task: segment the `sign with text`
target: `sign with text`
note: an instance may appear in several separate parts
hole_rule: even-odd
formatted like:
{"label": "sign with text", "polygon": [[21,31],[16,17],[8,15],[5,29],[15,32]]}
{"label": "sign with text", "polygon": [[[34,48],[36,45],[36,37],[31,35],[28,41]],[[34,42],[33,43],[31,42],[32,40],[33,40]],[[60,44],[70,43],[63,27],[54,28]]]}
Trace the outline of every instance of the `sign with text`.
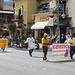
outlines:
{"label": "sign with text", "polygon": [[40,17],[40,21],[48,20],[50,18],[46,17]]}
{"label": "sign with text", "polygon": [[55,12],[53,15],[53,25],[57,25],[58,21],[57,14]]}
{"label": "sign with text", "polygon": [[70,45],[68,44],[53,44],[52,47],[52,56],[55,57],[68,57],[69,53]]}

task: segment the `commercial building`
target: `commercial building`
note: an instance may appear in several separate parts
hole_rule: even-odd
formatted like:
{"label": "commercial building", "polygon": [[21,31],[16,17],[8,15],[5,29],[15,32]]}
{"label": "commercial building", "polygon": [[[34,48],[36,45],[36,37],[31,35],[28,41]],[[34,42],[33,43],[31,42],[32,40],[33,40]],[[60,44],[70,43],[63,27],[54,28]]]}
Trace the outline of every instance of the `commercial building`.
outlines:
{"label": "commercial building", "polygon": [[[34,33],[34,36],[35,38],[38,37],[38,40],[41,41],[42,36],[43,38],[43,33],[46,32],[50,34],[57,34],[58,17],[58,16],[58,0],[15,0],[15,16],[14,23],[15,21],[18,27],[18,33],[20,34],[17,34],[22,36],[23,32],[24,33],[27,35],[31,33]],[[75,31],[74,27],[75,29],[74,20],[74,9],[73,4],[74,6],[74,0],[73,1],[69,0],[59,0],[59,5],[60,3],[59,8],[59,31],[60,35],[63,34],[65,35],[66,33],[70,33],[70,34],[74,32],[75,32],[74,29]]]}
{"label": "commercial building", "polygon": [[[57,34],[57,30],[58,22],[59,20],[59,33],[60,35],[63,34],[65,35],[67,33],[71,34],[72,32],[71,33],[72,26],[71,22],[72,18],[72,16],[68,16],[73,12],[69,13],[68,5],[67,7],[67,5],[71,2],[68,0],[43,0],[39,0],[40,4],[41,5],[37,8],[39,8],[39,12],[35,14],[34,13],[35,19],[35,23],[31,28],[31,29],[35,29],[35,38],[38,37],[39,37],[39,41],[42,37],[42,35],[45,31],[46,32],[50,34]],[[58,1],[59,1],[59,12],[58,9]],[[59,19],[58,21],[58,17],[59,15]],[[45,23],[43,23],[44,20]],[[43,28],[41,27],[44,26]],[[40,20],[41,19],[43,20]],[[47,22],[49,23],[46,23]]]}
{"label": "commercial building", "polygon": [[8,24],[11,23],[14,17],[13,7],[5,6],[4,5],[4,0],[0,0],[1,5],[0,8],[0,28],[2,28],[4,32],[3,34],[8,35],[9,35],[8,29],[6,28],[8,28]]}
{"label": "commercial building", "polygon": [[33,20],[34,20],[34,18],[33,14],[36,13],[36,7],[38,4],[36,0],[15,0],[15,17],[14,22],[16,22],[18,29],[17,33],[18,31],[18,35],[23,36],[21,35],[25,33],[25,35],[26,33],[28,37],[28,34],[32,32],[31,28],[31,24],[30,21]]}

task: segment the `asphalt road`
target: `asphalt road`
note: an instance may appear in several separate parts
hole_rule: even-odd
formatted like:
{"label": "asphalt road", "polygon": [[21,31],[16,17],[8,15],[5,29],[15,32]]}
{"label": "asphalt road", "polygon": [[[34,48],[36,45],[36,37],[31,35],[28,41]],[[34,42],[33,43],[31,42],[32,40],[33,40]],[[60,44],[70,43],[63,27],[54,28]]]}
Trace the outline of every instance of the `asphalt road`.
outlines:
{"label": "asphalt road", "polygon": [[0,49],[0,75],[75,75],[75,60],[71,60],[68,56],[68,58],[53,58],[51,54],[53,52],[49,51],[48,54],[48,60],[50,60],[46,62],[42,60],[43,55],[42,50],[34,51],[33,53],[33,57],[30,57],[28,54],[28,50],[23,49],[19,49],[19,50],[15,48],[9,48],[4,52],[3,53]]}

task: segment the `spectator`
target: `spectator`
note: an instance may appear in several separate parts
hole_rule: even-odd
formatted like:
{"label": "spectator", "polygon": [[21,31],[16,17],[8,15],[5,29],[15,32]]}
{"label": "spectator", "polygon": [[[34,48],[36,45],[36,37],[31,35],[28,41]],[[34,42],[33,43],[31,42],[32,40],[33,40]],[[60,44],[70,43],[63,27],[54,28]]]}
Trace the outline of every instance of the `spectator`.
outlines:
{"label": "spectator", "polygon": [[50,43],[51,38],[49,33],[47,37],[49,41]]}
{"label": "spectator", "polygon": [[55,37],[54,34],[52,34],[51,40],[54,44],[55,41]]}
{"label": "spectator", "polygon": [[64,35],[65,34],[62,34],[61,38],[60,42],[61,40],[61,43],[64,43],[66,39]]}

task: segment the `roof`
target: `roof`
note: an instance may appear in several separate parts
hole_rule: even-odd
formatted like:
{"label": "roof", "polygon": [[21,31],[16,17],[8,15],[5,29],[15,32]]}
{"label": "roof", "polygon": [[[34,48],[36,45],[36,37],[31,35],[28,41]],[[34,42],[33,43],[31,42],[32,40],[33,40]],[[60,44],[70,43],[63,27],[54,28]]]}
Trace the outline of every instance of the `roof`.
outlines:
{"label": "roof", "polygon": [[14,10],[13,7],[14,6],[4,6],[3,10],[7,10],[12,11]]}

